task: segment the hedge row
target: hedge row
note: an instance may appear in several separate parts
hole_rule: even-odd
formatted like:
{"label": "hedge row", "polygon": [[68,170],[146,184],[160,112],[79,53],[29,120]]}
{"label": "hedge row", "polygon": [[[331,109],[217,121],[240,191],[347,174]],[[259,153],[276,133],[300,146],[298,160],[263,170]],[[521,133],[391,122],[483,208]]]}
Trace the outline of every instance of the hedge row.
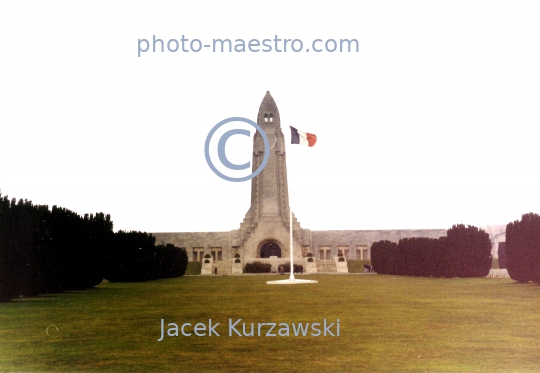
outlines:
{"label": "hedge row", "polygon": [[[304,267],[303,269],[303,265],[299,264],[293,264],[293,267],[294,273],[298,273],[302,272],[303,274]],[[287,263],[283,265],[285,273],[286,272],[290,272],[290,262]]]}
{"label": "hedge row", "polygon": [[271,271],[271,264],[267,263],[264,263],[256,261],[251,263],[247,263],[245,266],[245,272],[248,273],[270,273]]}
{"label": "hedge row", "polygon": [[184,276],[187,267],[188,259],[185,249],[181,249],[171,244],[155,246],[155,238],[150,234],[142,232],[128,232],[120,231],[113,236],[114,248],[105,256],[103,277],[112,282],[116,282],[120,281],[131,282],[152,280],[162,278],[169,278]]}
{"label": "hedge row", "polygon": [[[245,266],[245,272],[248,273],[270,273],[271,271],[271,264],[267,263],[264,263],[257,261],[251,263],[247,263]],[[294,272],[303,272],[303,266],[298,264],[294,264],[293,266]],[[283,265],[285,272],[290,272],[290,262]]]}
{"label": "hedge row", "polygon": [[137,232],[113,232],[113,223],[109,215],[101,213],[81,216],[67,209],[53,206],[51,210],[45,205],[33,205],[31,201],[10,199],[0,194],[0,300],[7,300],[20,296],[33,296],[44,293],[49,293],[90,288],[98,284],[105,278],[115,281],[134,281],[183,275],[187,262],[187,255],[184,250],[172,247],[155,247],[155,238],[145,233]]}
{"label": "hedge row", "polygon": [[372,262],[374,270],[378,273],[413,276],[454,277],[486,277],[492,265],[491,250],[491,244],[488,233],[473,226],[455,225],[447,231],[447,236],[438,239],[419,237],[421,238],[405,238],[400,240],[398,244],[388,241],[380,241],[372,244]]}

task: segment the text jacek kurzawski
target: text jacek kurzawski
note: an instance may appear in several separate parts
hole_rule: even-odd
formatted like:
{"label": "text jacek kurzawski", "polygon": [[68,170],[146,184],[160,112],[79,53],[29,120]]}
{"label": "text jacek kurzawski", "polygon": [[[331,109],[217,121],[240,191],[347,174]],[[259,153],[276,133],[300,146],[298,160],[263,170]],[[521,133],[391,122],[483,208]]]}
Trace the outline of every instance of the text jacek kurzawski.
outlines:
{"label": "text jacek kurzawski", "polygon": [[193,337],[228,336],[251,337],[255,336],[264,337],[302,337],[311,336],[315,337],[322,336],[340,336],[340,320],[338,319],[334,322],[330,322],[325,319],[322,322],[304,323],[265,322],[251,323],[242,322],[242,319],[229,319],[228,324],[214,323],[209,318],[208,323],[184,323],[180,325],[173,323],[165,323],[165,319],[161,319],[161,333],[158,342],[162,341],[166,337]]}

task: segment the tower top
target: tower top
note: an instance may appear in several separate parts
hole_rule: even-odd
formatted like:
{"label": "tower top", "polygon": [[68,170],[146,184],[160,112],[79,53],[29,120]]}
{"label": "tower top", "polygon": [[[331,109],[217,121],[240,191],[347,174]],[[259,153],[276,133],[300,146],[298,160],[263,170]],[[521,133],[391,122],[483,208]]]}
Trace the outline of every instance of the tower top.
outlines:
{"label": "tower top", "polygon": [[266,94],[261,103],[257,119],[257,123],[260,125],[269,124],[276,124],[279,126],[280,122],[280,118],[278,109],[276,104],[274,100],[269,91],[267,91]]}

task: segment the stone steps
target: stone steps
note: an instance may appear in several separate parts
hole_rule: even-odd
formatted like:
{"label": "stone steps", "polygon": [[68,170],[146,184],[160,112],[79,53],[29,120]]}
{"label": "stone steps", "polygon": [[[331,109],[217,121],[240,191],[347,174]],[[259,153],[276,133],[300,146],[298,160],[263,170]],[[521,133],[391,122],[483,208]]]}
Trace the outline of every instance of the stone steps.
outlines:
{"label": "stone steps", "polygon": [[327,260],[315,259],[315,261],[317,265],[317,272],[320,273],[325,273],[323,272],[330,273],[336,273],[337,271],[336,265],[334,261],[335,260]]}
{"label": "stone steps", "polygon": [[228,261],[214,261],[213,263],[213,267],[217,268],[218,272],[218,275],[232,275],[232,264],[231,262],[227,260]]}

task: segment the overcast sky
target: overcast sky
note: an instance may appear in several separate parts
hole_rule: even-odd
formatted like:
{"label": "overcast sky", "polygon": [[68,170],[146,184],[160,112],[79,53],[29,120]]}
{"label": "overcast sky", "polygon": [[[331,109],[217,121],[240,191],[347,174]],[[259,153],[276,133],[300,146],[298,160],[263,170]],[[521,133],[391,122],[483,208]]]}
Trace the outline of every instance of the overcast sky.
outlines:
{"label": "overcast sky", "polygon": [[[250,182],[232,183],[218,178],[205,163],[204,144],[208,132],[221,120],[235,116],[256,120],[259,106],[268,89],[279,107],[283,132],[289,142],[289,126],[318,135],[316,147],[288,146],[287,155],[291,207],[305,229],[387,229],[448,228],[457,223],[480,226],[509,223],[527,212],[540,213],[540,4],[536,1],[332,1],[325,4],[285,1],[259,2],[237,1],[160,2],[58,1],[0,3],[0,185],[2,194],[31,200],[36,204],[58,205],[80,213],[110,213],[116,229],[156,232],[187,231],[224,231],[238,228],[250,204]],[[306,49],[314,39],[358,39],[359,53],[269,52],[213,53],[208,48],[197,52],[147,52],[138,57],[138,39],[152,39],[153,35],[161,39],[198,39],[209,45],[213,39],[301,39]],[[252,139],[236,135],[226,146],[232,160],[242,163],[251,161]]]}

